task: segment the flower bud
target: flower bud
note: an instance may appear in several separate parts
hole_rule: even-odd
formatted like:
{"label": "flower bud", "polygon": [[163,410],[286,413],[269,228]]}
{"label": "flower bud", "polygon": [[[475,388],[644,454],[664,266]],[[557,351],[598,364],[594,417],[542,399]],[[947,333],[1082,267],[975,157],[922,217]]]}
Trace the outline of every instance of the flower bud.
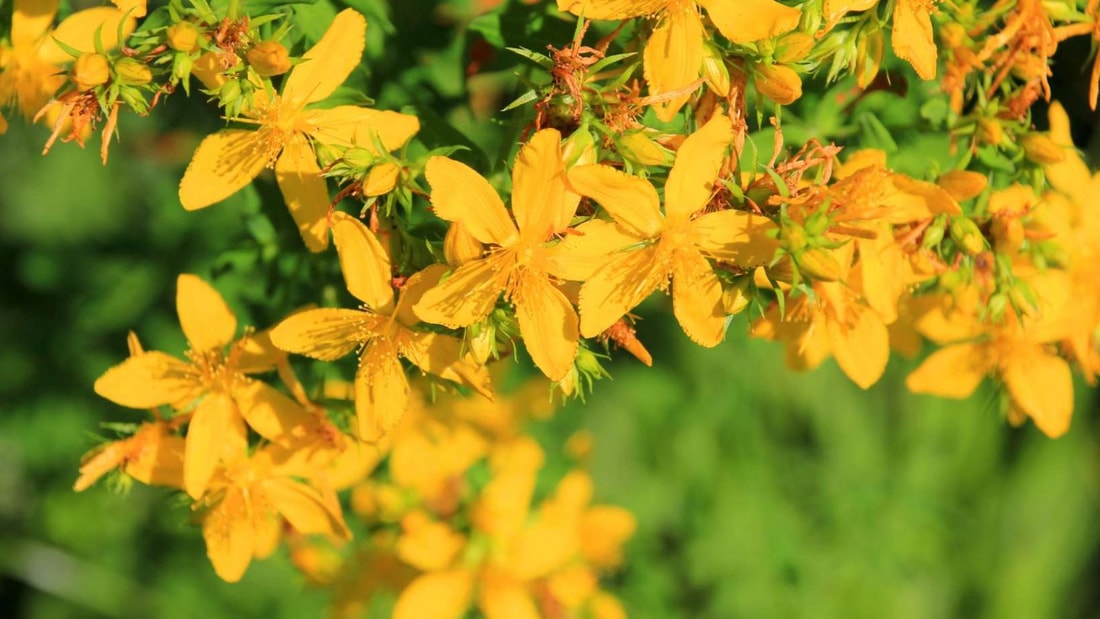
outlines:
{"label": "flower bud", "polygon": [[465,343],[474,361],[483,366],[494,357],[496,334],[496,326],[488,320],[473,324],[467,328],[465,334]]}
{"label": "flower bud", "polygon": [[444,255],[449,265],[456,267],[481,257],[483,252],[483,245],[459,223],[452,223],[445,236],[444,243]]}
{"label": "flower bud", "polygon": [[964,46],[968,37],[965,28],[960,24],[956,22],[949,22],[942,25],[939,34],[944,48],[958,48]]}
{"label": "flower bud", "polygon": [[621,136],[618,142],[621,154],[627,159],[645,166],[660,165],[667,162],[668,157],[663,149],[647,136],[643,129],[626,133]]}
{"label": "flower bud", "polygon": [[884,36],[881,28],[871,31],[863,31],[866,33],[858,40],[855,71],[857,78],[857,85],[861,88],[865,88],[870,85],[880,69],[884,54]]}
{"label": "flower bud", "polygon": [[781,233],[781,240],[784,246],[791,254],[799,251],[806,247],[808,240],[806,232],[804,228],[798,224],[792,222],[788,225],[783,226]]}
{"label": "flower bud", "polygon": [[179,52],[190,53],[196,50],[199,46],[199,38],[200,32],[197,26],[190,22],[179,22],[171,26],[167,29],[166,36],[168,46],[175,51]]}
{"label": "flower bud", "polygon": [[796,257],[797,265],[801,273],[817,281],[830,282],[839,280],[841,276],[841,265],[832,252],[820,247],[806,250]]}
{"label": "flower bud", "polygon": [[1003,129],[1000,123],[996,119],[984,118],[979,118],[977,130],[979,139],[982,143],[995,146],[1000,144],[1004,137]]}
{"label": "flower bud", "polygon": [[1069,262],[1068,256],[1064,248],[1058,243],[1051,240],[1041,242],[1038,246],[1039,253],[1048,266],[1056,268],[1064,268],[1068,266]]}
{"label": "flower bud", "polygon": [[951,223],[949,228],[950,236],[964,253],[971,256],[979,254],[984,250],[985,244],[984,238],[981,233],[977,225],[971,220],[963,215],[955,218]]}
{"label": "flower bud", "polygon": [[997,292],[989,297],[987,304],[987,308],[990,319],[995,322],[999,322],[1004,319],[1005,311],[1008,305],[1008,299],[1007,295],[1001,292]]}
{"label": "flower bud", "polygon": [[219,89],[219,97],[223,105],[228,106],[238,100],[242,97],[242,92],[241,85],[239,80],[233,79],[225,82]]}
{"label": "flower bud", "polygon": [[114,68],[117,81],[122,84],[129,86],[141,86],[150,83],[153,78],[152,72],[147,65],[133,58],[123,57],[116,62]]}
{"label": "flower bud", "polygon": [[796,31],[785,36],[778,42],[777,49],[775,56],[776,60],[781,63],[787,63],[796,62],[805,58],[814,47],[817,41],[815,37],[804,32]]}
{"label": "flower bud", "polygon": [[786,105],[792,103],[800,98],[802,94],[802,82],[797,73],[789,67],[782,65],[759,64],[755,66],[754,79],[754,85],[759,92],[779,105]]}
{"label": "flower bud", "polygon": [[110,78],[110,65],[108,59],[100,53],[85,53],[76,59],[71,71],[72,80],[80,92],[85,92],[97,86],[107,83]]}
{"label": "flower bud", "polygon": [[994,217],[991,228],[995,248],[998,253],[1012,254],[1018,251],[1023,245],[1025,233],[1023,225],[1018,217],[1004,216],[1002,217]]}
{"label": "flower bud", "polygon": [[722,56],[714,46],[708,43],[704,45],[703,64],[703,76],[707,84],[714,92],[723,97],[727,96],[729,92],[731,83],[729,71]]}
{"label": "flower bud", "polygon": [[981,194],[988,183],[986,176],[977,172],[958,170],[953,170],[942,175],[937,179],[936,183],[958,201],[962,201],[974,198]]}
{"label": "flower bud", "polygon": [[249,50],[246,55],[246,59],[250,66],[262,77],[270,77],[283,74],[290,70],[292,65],[287,48],[277,41],[268,40],[259,43]]}
{"label": "flower bud", "polygon": [[364,196],[370,197],[382,195],[388,193],[393,190],[396,185],[399,173],[401,169],[399,165],[391,161],[387,161],[374,166],[368,173],[361,186],[361,191]]}
{"label": "flower bud", "polygon": [[562,156],[567,168],[574,166],[592,164],[596,163],[596,152],[595,141],[591,133],[587,128],[582,126],[562,141]]}
{"label": "flower bud", "polygon": [[1021,145],[1027,158],[1033,162],[1042,165],[1049,165],[1062,162],[1066,156],[1065,149],[1053,141],[1048,135],[1041,133],[1030,133],[1021,138]]}
{"label": "flower bud", "polygon": [[739,279],[732,285],[723,289],[722,303],[724,311],[728,315],[735,315],[747,308],[751,300],[749,292],[749,285],[750,281],[748,277],[744,277]]}
{"label": "flower bud", "polygon": [[937,247],[942,240],[946,231],[946,221],[941,217],[937,217],[933,221],[923,232],[921,247],[925,249],[931,249]]}

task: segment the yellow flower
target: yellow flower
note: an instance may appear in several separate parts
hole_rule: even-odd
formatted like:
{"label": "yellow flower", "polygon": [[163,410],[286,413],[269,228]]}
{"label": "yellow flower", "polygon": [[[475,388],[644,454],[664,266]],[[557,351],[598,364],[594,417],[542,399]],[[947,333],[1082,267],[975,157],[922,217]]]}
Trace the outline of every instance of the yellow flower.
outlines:
{"label": "yellow flower", "polygon": [[777,246],[767,234],[775,225],[763,217],[733,210],[711,212],[696,216],[710,201],[714,183],[732,140],[732,125],[726,116],[718,115],[682,143],[665,187],[665,212],[662,216],[657,190],[645,179],[624,174],[606,165],[581,166],[570,170],[569,181],[576,191],[595,200],[613,217],[615,224],[597,219],[582,225],[562,243],[559,253],[563,277],[584,282],[579,296],[580,333],[591,338],[606,330],[658,288],[666,290],[671,280],[674,314],[692,341],[711,348],[724,338],[726,315],[721,284],[706,257],[752,266],[771,261]]}
{"label": "yellow flower", "polygon": [[[73,61],[72,57],[57,44],[56,40],[85,53],[95,52],[94,38],[99,30],[103,48],[108,49],[118,46],[117,34],[124,15],[114,8],[98,7],[76,12],[59,24],[56,29],[50,29],[58,8],[58,0],[15,0],[13,9],[10,47],[0,45],[0,108],[15,107],[28,119],[32,118],[65,82],[65,76],[61,66]],[[134,22],[131,18],[123,26],[124,35],[133,30]],[[0,117],[0,133],[7,126]]]}
{"label": "yellow flower", "polygon": [[143,423],[134,434],[124,439],[103,445],[90,452],[83,458],[78,479],[74,485],[74,491],[79,492],[89,487],[105,474],[113,469],[121,468],[125,474],[145,484],[183,488],[183,469],[184,439],[173,432],[169,425],[161,421]]}
{"label": "yellow flower", "polygon": [[339,106],[329,109],[311,109],[308,105],[325,99],[340,85],[358,64],[364,47],[366,22],[359,13],[349,9],[339,13],[320,41],[307,52],[285,79],[282,94],[269,99],[258,91],[254,105],[246,110],[247,118],[233,119],[258,126],[256,131],[230,129],[208,136],[200,145],[180,184],[179,199],[186,210],[200,209],[225,199],[247,185],[266,168],[274,168],[279,187],[307,246],[312,251],[324,250],[328,242],[326,218],[331,200],[314,151],[313,142],[374,150],[375,138],[389,151],[400,148],[419,130],[419,121],[413,116],[352,106]]}
{"label": "yellow flower", "polygon": [[187,362],[158,351],[140,352],[108,371],[95,382],[96,393],[120,405],[135,408],[151,408],[169,404],[180,410],[192,405],[185,445],[183,480],[184,489],[194,498],[202,497],[219,461],[245,453],[247,446],[245,422],[262,436],[271,440],[288,440],[290,430],[304,422],[300,408],[291,400],[263,382],[250,379],[245,374],[271,370],[275,364],[275,351],[263,348],[261,336],[247,336],[232,343],[238,321],[217,291],[194,275],[185,274],[178,277],[177,308],[182,328],[190,346]]}
{"label": "yellow flower", "polygon": [[272,331],[272,340],[280,349],[331,362],[359,349],[359,367],[354,384],[359,436],[365,440],[376,441],[390,432],[408,407],[409,384],[399,358],[405,358],[425,372],[473,387],[486,397],[492,397],[488,371],[462,355],[462,342],[458,338],[412,329],[419,322],[410,309],[446,270],[442,265],[433,266],[409,278],[398,302],[394,302],[388,255],[374,234],[360,221],[350,216],[338,216],[333,228],[338,253],[348,290],[365,305],[362,310],[328,308],[309,310],[288,317]]}
{"label": "yellow flower", "polygon": [[577,199],[566,191],[560,133],[548,128],[535,134],[519,153],[513,173],[512,218],[489,183],[468,166],[444,157],[434,156],[427,162],[426,175],[431,188],[431,201],[437,216],[460,225],[478,241],[491,246],[485,257],[464,263],[412,307],[421,320],[453,328],[466,327],[487,317],[502,293],[514,305],[522,338],[536,366],[551,380],[560,380],[569,372],[578,347],[577,316],[567,297],[555,286],[547,243],[568,226],[577,206]]}
{"label": "yellow flower", "polygon": [[925,80],[930,80],[936,77],[938,54],[934,39],[931,18],[931,13],[934,7],[934,0],[896,0],[894,6],[892,32],[892,45],[896,56],[910,63],[918,75]]}
{"label": "yellow flower", "polygon": [[210,483],[210,491],[206,499],[195,506],[199,511],[208,554],[217,575],[227,582],[236,582],[242,577],[253,557],[262,558],[270,555],[278,545],[284,520],[298,532],[304,534],[322,534],[345,539],[351,538],[335,495],[325,496],[312,487],[295,480],[274,461],[268,447],[247,458],[244,454],[220,467]]}
{"label": "yellow flower", "polygon": [[797,27],[801,14],[800,9],[786,6],[773,0],[557,0],[558,8],[589,19],[602,20],[618,20],[655,15],[658,21],[648,40],[643,54],[644,72],[651,96],[665,96],[667,100],[655,106],[658,118],[669,122],[691,96],[691,92],[681,92],[699,79],[703,69],[706,34],[699,9],[704,7],[710,20],[724,37],[736,43],[746,43],[776,37]]}

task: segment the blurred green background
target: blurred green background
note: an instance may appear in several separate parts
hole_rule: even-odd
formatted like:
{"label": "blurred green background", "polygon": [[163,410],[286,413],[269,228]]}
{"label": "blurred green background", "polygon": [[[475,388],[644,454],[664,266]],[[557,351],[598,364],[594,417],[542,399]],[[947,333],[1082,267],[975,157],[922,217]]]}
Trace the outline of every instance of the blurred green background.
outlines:
{"label": "blurred green background", "polygon": [[[917,362],[894,358],[886,378],[866,393],[850,384],[831,361],[814,374],[795,375],[784,368],[780,346],[745,338],[746,320],[734,321],[727,344],[710,351],[689,344],[660,300],[643,307],[639,335],[655,355],[653,369],[619,358],[588,400],[532,427],[550,451],[581,427],[596,437],[592,465],[599,499],[631,509],[640,527],[628,550],[628,566],[610,582],[635,618],[845,617],[988,618],[1100,617],[1100,466],[1094,392],[1080,386],[1074,426],[1065,437],[1051,442],[1030,426],[1012,430],[1000,416],[995,393],[989,386],[965,403],[909,395],[901,381]],[[252,566],[240,585],[225,584],[214,576],[187,507],[163,491],[137,486],[125,497],[100,485],[79,495],[71,491],[80,455],[109,433],[99,424],[137,419],[137,413],[116,407],[92,393],[94,378],[126,355],[125,334],[133,328],[150,348],[182,351],[173,305],[174,276],[185,270],[211,276],[246,324],[266,325],[286,308],[270,306],[270,283],[310,269],[271,178],[205,212],[184,213],[176,200],[176,184],[200,136],[220,126],[214,107],[173,97],[149,119],[126,119],[108,167],[100,167],[95,146],[58,145],[45,159],[37,156],[47,132],[16,123],[0,140],[0,526],[0,617],[38,619],[87,618],[314,617],[323,615],[325,593],[307,588],[282,553]],[[497,100],[472,104],[461,73],[478,43],[467,30],[450,28],[477,8],[470,2],[416,3],[424,11],[394,11],[381,2],[354,2],[372,21],[368,66],[352,80],[387,108],[409,103],[425,118],[424,143],[475,143],[488,161],[511,138],[483,112],[501,107]],[[329,16],[334,8],[322,2],[304,10],[303,30]],[[1071,74],[1059,91],[1069,100],[1082,100]],[[1087,116],[1076,110],[1081,144],[1091,139]],[[506,83],[506,71],[478,76],[483,83]]]}

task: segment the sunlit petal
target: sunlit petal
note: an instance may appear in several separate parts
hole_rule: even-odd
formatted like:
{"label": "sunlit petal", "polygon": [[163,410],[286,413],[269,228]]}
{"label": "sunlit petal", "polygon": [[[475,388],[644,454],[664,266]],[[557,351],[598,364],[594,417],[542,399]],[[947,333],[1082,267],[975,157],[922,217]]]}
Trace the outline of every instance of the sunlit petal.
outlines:
{"label": "sunlit petal", "polygon": [[296,223],[303,240],[310,251],[318,252],[324,250],[328,245],[328,226],[326,218],[329,210],[330,200],[327,186],[311,146],[303,135],[295,134],[285,146],[275,165],[276,178],[285,202]]}
{"label": "sunlit petal", "polygon": [[706,206],[713,192],[713,185],[733,139],[732,125],[728,117],[718,113],[709,122],[686,138],[678,150],[675,162],[669,174],[665,189],[665,215],[670,219],[685,219]]}
{"label": "sunlit petal", "polygon": [[642,178],[629,175],[605,165],[588,165],[572,168],[568,174],[569,181],[575,191],[582,195],[593,199],[611,215],[622,226],[635,234],[641,239],[654,237],[658,235],[663,225],[663,218],[660,213],[660,200],[652,184]]}
{"label": "sunlit petal", "polygon": [[434,156],[427,161],[425,175],[431,187],[431,202],[436,215],[448,221],[460,223],[471,234],[481,242],[506,246],[518,240],[518,231],[498,194],[487,181],[469,166],[446,157]]}
{"label": "sunlit petal", "polygon": [[192,349],[199,351],[220,349],[233,340],[237,327],[237,320],[219,292],[196,275],[189,274],[180,274],[177,279],[176,307],[182,329]]}
{"label": "sunlit petal", "polygon": [[366,19],[354,9],[346,9],[337,15],[321,39],[302,56],[302,62],[294,67],[286,79],[283,90],[283,98],[301,105],[325,99],[343,83],[359,63],[365,46]]}
{"label": "sunlit petal", "polygon": [[266,166],[268,159],[262,141],[257,132],[241,130],[226,130],[207,136],[199,146],[180,183],[179,196],[182,206],[188,210],[197,210],[224,200],[249,184]]}

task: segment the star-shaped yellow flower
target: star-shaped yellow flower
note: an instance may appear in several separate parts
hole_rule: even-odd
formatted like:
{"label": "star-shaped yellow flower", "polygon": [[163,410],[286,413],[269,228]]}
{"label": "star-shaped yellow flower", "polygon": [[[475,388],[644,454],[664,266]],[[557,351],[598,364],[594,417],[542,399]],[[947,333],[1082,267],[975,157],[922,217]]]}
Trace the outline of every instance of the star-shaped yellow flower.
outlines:
{"label": "star-shaped yellow flower", "polygon": [[418,119],[408,115],[353,106],[339,106],[329,109],[311,109],[307,105],[323,100],[334,92],[358,64],[365,44],[366,19],[350,8],[338,14],[320,41],[303,56],[303,61],[286,76],[281,93],[270,100],[260,93],[244,118],[232,119],[259,126],[257,130],[231,129],[208,136],[200,145],[180,184],[179,199],[186,210],[200,209],[225,199],[247,185],[266,168],[274,168],[280,189],[307,246],[314,252],[327,248],[328,237],[326,217],[330,202],[327,188],[314,151],[313,142],[374,150],[375,137],[388,152],[405,144],[419,129]]}

